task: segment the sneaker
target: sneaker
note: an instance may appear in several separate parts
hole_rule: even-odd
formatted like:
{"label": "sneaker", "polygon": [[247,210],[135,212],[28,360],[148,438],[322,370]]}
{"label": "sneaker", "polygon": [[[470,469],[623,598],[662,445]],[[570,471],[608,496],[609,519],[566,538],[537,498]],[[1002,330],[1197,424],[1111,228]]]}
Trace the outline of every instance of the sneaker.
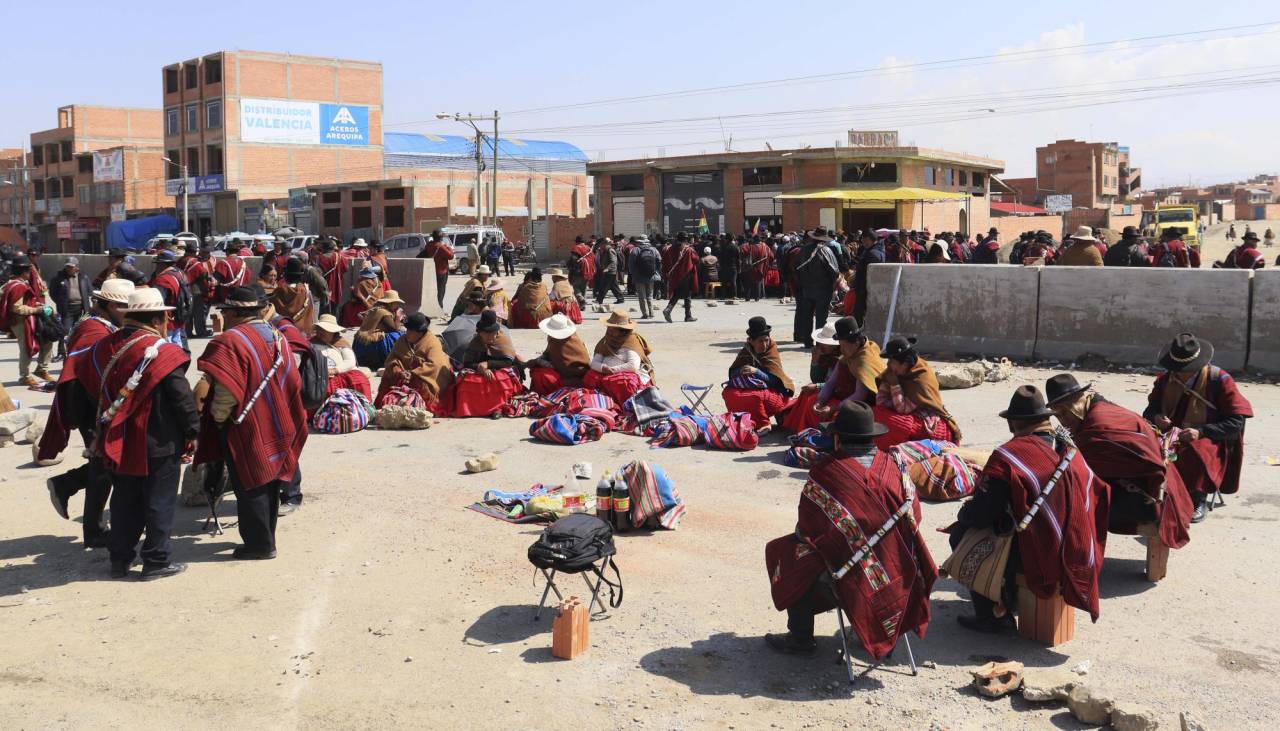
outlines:
{"label": "sneaker", "polygon": [[278,508],[277,517],[283,517],[289,515],[297,511],[300,507],[300,503],[288,502],[281,502]]}
{"label": "sneaker", "polygon": [[46,480],[46,485],[52,505],[59,516],[64,519],[69,519],[68,507],[69,497],[64,497],[58,489],[55,481],[58,477],[51,477]]}
{"label": "sneaker", "polygon": [[813,639],[806,641],[795,640],[789,632],[785,634],[765,634],[765,640],[769,647],[776,651],[784,654],[801,655],[812,655],[818,647]]}
{"label": "sneaker", "polygon": [[187,566],[185,563],[177,562],[173,562],[169,564],[161,566],[144,566],[140,578],[141,581],[151,581],[179,574],[186,570]]}
{"label": "sneaker", "polygon": [[1014,627],[1013,615],[1009,614],[1002,618],[967,615],[957,616],[957,622],[964,628],[977,632],[989,634],[1001,633]]}
{"label": "sneaker", "polygon": [[117,561],[111,561],[110,575],[112,579],[122,579],[128,576],[130,569],[131,562]]}
{"label": "sneaker", "polygon": [[19,384],[23,386],[32,387],[39,386],[41,382],[32,376],[28,375],[29,376],[24,377],[19,380]]}
{"label": "sneaker", "polygon": [[45,370],[36,370],[33,375],[37,378],[42,380],[45,382],[52,382],[57,381]]}
{"label": "sneaker", "polygon": [[1202,522],[1207,518],[1208,510],[1205,502],[1202,502],[1195,506],[1192,518],[1190,522],[1194,524]]}
{"label": "sneaker", "polygon": [[240,546],[233,550],[233,558],[237,560],[270,560],[276,558],[278,552],[274,549],[261,550],[255,549],[251,549],[246,546]]}

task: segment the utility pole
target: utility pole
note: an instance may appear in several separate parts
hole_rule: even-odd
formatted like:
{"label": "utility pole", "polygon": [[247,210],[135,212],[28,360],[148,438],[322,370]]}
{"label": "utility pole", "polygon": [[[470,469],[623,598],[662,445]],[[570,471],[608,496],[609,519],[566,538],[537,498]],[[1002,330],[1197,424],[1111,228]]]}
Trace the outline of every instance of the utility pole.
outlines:
{"label": "utility pole", "polygon": [[458,113],[438,113],[435,118],[443,120],[451,119],[455,121],[466,122],[472,126],[476,135],[476,153],[477,165],[476,188],[476,216],[477,224],[484,224],[480,203],[482,197],[481,184],[481,175],[483,164],[483,135],[475,122],[490,121],[494,122],[493,153],[493,162],[491,210],[492,223],[496,228],[498,224],[497,195],[498,173],[498,127],[499,115],[496,109],[492,116],[465,115]]}
{"label": "utility pole", "polygon": [[499,114],[496,109],[493,114],[494,132],[493,141],[494,151],[493,149],[492,196],[493,196],[491,212],[493,217],[493,225],[496,229],[499,225],[498,214],[498,159],[499,135],[498,128]]}
{"label": "utility pole", "polygon": [[182,181],[183,203],[183,232],[189,232],[189,186],[190,180],[188,176],[188,167],[186,164],[174,161],[166,157],[161,157],[162,161],[178,166]]}

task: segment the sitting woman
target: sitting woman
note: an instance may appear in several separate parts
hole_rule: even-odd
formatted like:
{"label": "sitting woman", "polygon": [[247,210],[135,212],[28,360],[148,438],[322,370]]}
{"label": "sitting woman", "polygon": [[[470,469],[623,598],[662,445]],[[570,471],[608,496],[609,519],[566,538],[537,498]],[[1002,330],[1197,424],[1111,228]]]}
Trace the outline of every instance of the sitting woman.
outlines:
{"label": "sitting woman", "polygon": [[405,319],[405,335],[397,341],[386,359],[386,364],[375,403],[379,407],[395,402],[396,394],[392,391],[402,385],[421,397],[427,409],[434,411],[438,408],[443,394],[453,386],[455,378],[448,357],[439,338],[429,331],[430,321],[423,313],[414,313]]}
{"label": "sitting woman", "polygon": [[497,278],[492,278],[487,283],[485,287],[486,300],[488,309],[494,312],[500,325],[506,326],[510,315],[510,300],[505,292],[503,282]]}
{"label": "sitting woman", "polygon": [[839,358],[826,375],[822,384],[811,384],[803,388],[797,402],[784,416],[781,424],[786,430],[797,433],[828,420],[834,409],[843,401],[853,399],[869,405],[874,404],[878,377],[886,368],[877,344],[867,338],[854,318],[846,317],[836,320],[833,337],[839,344]]}
{"label": "sitting woman", "polygon": [[920,358],[915,349],[916,338],[895,337],[886,344],[884,355],[888,362],[888,368],[880,375],[874,410],[876,421],[888,427],[888,432],[876,438],[876,446],[883,451],[903,442],[930,439],[941,440],[959,444],[961,435],[958,426],[943,404],[938,381],[933,370],[924,359]]}
{"label": "sitting woman", "polygon": [[358,367],[356,356],[349,342],[342,337],[343,329],[332,314],[324,314],[319,317],[314,326],[312,343],[318,347],[328,362],[328,393],[333,394],[336,390],[344,388],[359,392],[366,398],[372,400],[371,386],[367,376]]}
{"label": "sitting woman", "polygon": [[813,332],[812,336],[815,344],[811,354],[809,375],[812,384],[822,384],[838,361],[841,356],[841,350],[838,341],[835,336],[836,331],[834,323],[830,323]]}
{"label": "sitting woman", "polygon": [[260,269],[257,279],[257,283],[269,297],[275,290],[278,283],[278,273],[273,265],[264,263]]}
{"label": "sitting woman", "polygon": [[562,314],[569,318],[574,324],[582,324],[582,317],[580,307],[571,284],[563,270],[554,268],[549,271],[552,281],[552,286],[549,295],[551,311],[554,314]]}
{"label": "sitting woman", "polygon": [[535,267],[526,274],[511,303],[509,327],[516,329],[532,329],[538,327],[541,322],[552,315],[551,303],[548,292],[542,281],[542,274],[539,268]]}
{"label": "sitting woman", "polygon": [[530,389],[545,396],[565,387],[582,387],[584,376],[590,368],[591,358],[577,332],[576,326],[564,314],[555,314],[540,322],[538,326],[547,336],[546,352],[530,363]]}
{"label": "sitting woman", "polygon": [[724,403],[730,412],[745,412],[751,415],[758,434],[762,435],[770,431],[772,418],[786,410],[793,402],[794,385],[783,369],[777,345],[771,338],[771,328],[763,316],[750,317],[747,332],[747,341],[729,368],[729,380],[722,392]]}
{"label": "sitting woman", "polygon": [[596,345],[590,367],[583,380],[583,386],[605,393],[620,405],[645,388],[654,380],[654,370],[649,357],[651,350],[644,338],[634,331],[636,326],[627,312],[614,308],[610,316],[601,320],[607,327],[605,334]]}
{"label": "sitting woman", "polygon": [[394,289],[383,294],[366,313],[355,338],[354,349],[358,364],[373,371],[382,368],[390,352],[403,333],[401,322],[403,301]]}
{"label": "sitting woman", "polygon": [[476,334],[463,352],[461,359],[462,370],[458,374],[453,386],[442,395],[438,415],[457,418],[474,417],[500,417],[502,408],[515,396],[524,392],[522,372],[524,366],[523,359],[516,353],[509,337],[503,330],[494,311],[485,309],[476,325]]}
{"label": "sitting woman", "polygon": [[356,282],[352,285],[349,299],[342,307],[338,321],[345,327],[359,327],[366,312],[372,309],[379,298],[384,294],[381,282],[376,269],[372,267],[366,267],[360,271]]}

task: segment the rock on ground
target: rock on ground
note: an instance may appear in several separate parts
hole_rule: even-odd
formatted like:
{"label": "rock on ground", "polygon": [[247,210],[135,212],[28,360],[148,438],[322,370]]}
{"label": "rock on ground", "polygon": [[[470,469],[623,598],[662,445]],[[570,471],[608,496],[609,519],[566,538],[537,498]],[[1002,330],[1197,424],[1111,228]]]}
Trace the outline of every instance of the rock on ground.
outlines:
{"label": "rock on ground", "polygon": [[1000,663],[991,662],[971,671],[974,685],[980,694],[990,697],[1001,697],[1018,689],[1022,682],[1024,667],[1023,663],[1014,661]]}
{"label": "rock on ground", "polygon": [[1184,711],[1180,713],[1180,719],[1181,731],[1207,731],[1205,726],[1190,712]]}
{"label": "rock on ground", "polygon": [[1097,695],[1088,685],[1077,685],[1070,692],[1067,699],[1068,708],[1074,717],[1082,723],[1098,725],[1104,725],[1109,722],[1114,705],[1113,700]]}
{"label": "rock on ground", "polygon": [[1035,702],[1065,701],[1073,688],[1082,681],[1078,676],[1061,668],[1033,668],[1025,671],[1023,677],[1022,695],[1025,700]]}
{"label": "rock on ground", "polygon": [[962,389],[974,387],[984,382],[987,370],[982,363],[957,363],[953,364],[940,364],[935,367],[935,372],[941,389]]}
{"label": "rock on ground", "polygon": [[428,411],[411,407],[388,405],[378,410],[375,415],[375,422],[381,429],[426,429],[432,426],[432,414]]}
{"label": "rock on ground", "polygon": [[12,436],[23,429],[28,427],[35,419],[36,413],[35,409],[26,408],[12,411],[0,415],[0,435]]}
{"label": "rock on ground", "polygon": [[1155,731],[1160,727],[1154,711],[1146,707],[1134,705],[1116,706],[1111,713],[1111,723],[1115,731]]}

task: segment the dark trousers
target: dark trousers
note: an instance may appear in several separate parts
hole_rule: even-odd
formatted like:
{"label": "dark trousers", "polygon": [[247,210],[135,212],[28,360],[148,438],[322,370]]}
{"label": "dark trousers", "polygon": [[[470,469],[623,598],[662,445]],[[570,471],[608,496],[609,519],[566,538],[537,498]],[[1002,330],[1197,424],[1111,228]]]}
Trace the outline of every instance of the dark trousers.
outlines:
{"label": "dark trousers", "polygon": [[[264,551],[275,550],[275,532],[278,516],[282,481],[271,481],[264,485],[249,489],[241,489],[233,478],[234,492],[237,502],[238,528],[245,547],[252,551]],[[233,469],[229,463],[228,469]]]}
{"label": "dark trousers", "polygon": [[208,321],[209,303],[205,300],[203,295],[198,294],[193,297],[192,306],[191,322],[189,331],[192,337],[211,337],[212,333]]}
{"label": "dark trousers", "polygon": [[725,299],[734,299],[737,295],[737,278],[733,266],[729,266],[721,271],[726,271],[726,275],[722,278],[721,287],[721,296]]}
{"label": "dark trousers", "polygon": [[800,597],[797,601],[787,608],[788,619],[786,624],[791,635],[796,641],[807,642],[812,641],[814,637],[814,618],[818,612],[816,606],[817,592],[821,590],[819,585],[816,581],[805,594]]}
{"label": "dark trousers", "polygon": [[145,529],[146,536],[140,552],[144,567],[161,567],[170,565],[172,524],[174,519],[180,472],[181,454],[148,459],[148,475],[139,477],[114,473],[109,476],[114,487],[110,501],[112,524],[109,549],[111,562],[132,562],[135,556],[135,548]]}
{"label": "dark trousers", "polygon": [[[84,308],[83,303],[78,304],[74,303],[68,303],[67,311],[58,313],[61,323],[69,335],[76,325],[84,314]],[[64,358],[66,354],[66,337],[59,341],[57,354],[60,358]]]}
{"label": "dark trousers", "polygon": [[444,298],[448,280],[448,272],[436,275],[437,297],[439,305],[443,307]]}
{"label": "dark trousers", "polygon": [[793,336],[794,341],[812,345],[812,332],[825,326],[830,308],[830,297],[815,297],[802,293],[796,300],[795,318]]}
{"label": "dark trousers", "polygon": [[280,498],[280,503],[291,503],[299,506],[303,500],[303,494],[301,488],[301,484],[302,478],[300,464],[295,469],[294,477],[289,481],[281,483]]}
{"label": "dark trousers", "polygon": [[686,317],[691,317],[691,304],[692,284],[689,278],[685,278],[682,282],[672,285],[672,294],[665,309],[667,311],[673,310],[679,300],[683,299],[685,313]]}
{"label": "dark trousers", "polygon": [[580,307],[584,307],[586,303],[587,282],[585,277],[578,275],[569,277],[571,284]]}
{"label": "dark trousers", "polygon": [[53,478],[58,494],[70,498],[82,489],[85,493],[83,516],[83,537],[86,544],[96,541],[108,531],[104,518],[104,513],[111,491],[111,480],[99,457],[90,457],[87,463]]}
{"label": "dark trousers", "polygon": [[514,276],[515,272],[514,261],[514,252],[506,252],[504,251],[501,258],[504,269],[507,276]]}
{"label": "dark trousers", "polygon": [[865,319],[867,307],[867,292],[864,290],[856,290],[856,298],[854,310],[854,317],[859,325],[865,325]]}
{"label": "dark trousers", "polygon": [[617,275],[614,273],[600,273],[596,279],[596,283],[594,294],[597,304],[603,303],[604,298],[607,293],[612,293],[619,304],[623,301],[624,296],[617,282]]}

